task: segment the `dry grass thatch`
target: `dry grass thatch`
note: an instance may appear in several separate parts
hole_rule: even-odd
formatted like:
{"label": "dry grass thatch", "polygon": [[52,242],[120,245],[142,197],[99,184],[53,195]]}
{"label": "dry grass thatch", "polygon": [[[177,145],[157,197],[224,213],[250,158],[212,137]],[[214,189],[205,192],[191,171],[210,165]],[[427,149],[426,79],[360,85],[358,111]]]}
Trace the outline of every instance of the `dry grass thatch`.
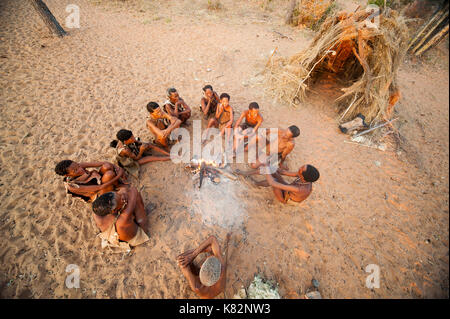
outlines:
{"label": "dry grass thatch", "polygon": [[393,10],[388,9],[379,16],[371,20],[373,13],[363,10],[352,13],[340,12],[327,18],[324,22],[319,32],[307,49],[289,58],[275,58],[268,62],[269,83],[275,95],[279,98],[295,106],[304,101],[308,87],[318,78],[324,75],[346,85],[342,90],[343,94],[336,100],[341,115],[339,120],[344,121],[352,119],[359,113],[363,114],[369,122],[373,123],[382,119],[386,120],[391,117],[394,105],[398,101],[400,94],[396,84],[397,71],[406,52],[409,36],[405,20]]}
{"label": "dry grass thatch", "polygon": [[294,25],[305,26],[314,29],[319,26],[322,21],[322,19],[332,12],[335,5],[335,0],[309,0],[307,1],[298,1],[297,7],[294,11],[293,23]]}

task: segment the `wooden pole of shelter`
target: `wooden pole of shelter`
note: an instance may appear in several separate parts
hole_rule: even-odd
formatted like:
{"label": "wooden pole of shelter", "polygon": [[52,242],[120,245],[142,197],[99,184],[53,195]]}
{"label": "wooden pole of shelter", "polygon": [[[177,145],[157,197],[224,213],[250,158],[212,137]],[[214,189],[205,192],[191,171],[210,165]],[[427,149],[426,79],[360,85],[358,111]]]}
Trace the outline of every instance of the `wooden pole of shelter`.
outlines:
{"label": "wooden pole of shelter", "polygon": [[443,14],[435,25],[431,27],[429,31],[426,34],[412,50],[414,52],[415,52],[420,49],[420,47],[426,43],[430,36],[441,23],[446,19],[448,19],[448,11]]}
{"label": "wooden pole of shelter", "polygon": [[416,56],[418,56],[429,49],[430,49],[436,45],[448,34],[449,30],[449,24],[448,24],[438,33],[415,53]]}
{"label": "wooden pole of shelter", "polygon": [[295,8],[297,4],[297,0],[291,0],[291,1],[289,5],[287,13],[285,17],[285,24],[292,24],[293,22],[293,14],[295,10]]}
{"label": "wooden pole of shelter", "polygon": [[51,32],[55,34],[60,37],[66,36],[67,32],[63,29],[54,16],[48,8],[46,4],[41,0],[31,0],[31,2],[42,18],[44,22]]}
{"label": "wooden pole of shelter", "polygon": [[413,45],[417,43],[417,42],[427,29],[438,17],[439,16],[439,12],[438,10],[427,23],[423,25],[419,31],[415,36],[410,42],[407,50],[409,50]]}
{"label": "wooden pole of shelter", "polygon": [[[424,25],[410,42],[407,50],[416,53],[420,50],[423,52],[426,50],[421,50],[422,47],[427,45],[432,39],[436,40],[435,35],[437,34],[441,34],[442,29],[445,29],[448,24],[448,1],[443,5],[442,5]],[[426,47],[428,48],[433,47],[431,45]],[[438,41],[433,43],[438,43]]]}

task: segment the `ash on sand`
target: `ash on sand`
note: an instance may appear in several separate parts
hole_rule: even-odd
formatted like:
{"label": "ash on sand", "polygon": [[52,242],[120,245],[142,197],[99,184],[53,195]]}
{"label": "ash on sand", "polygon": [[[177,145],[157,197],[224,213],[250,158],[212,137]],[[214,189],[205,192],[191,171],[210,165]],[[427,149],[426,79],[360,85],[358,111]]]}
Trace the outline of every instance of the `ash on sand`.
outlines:
{"label": "ash on sand", "polygon": [[249,286],[247,290],[241,288],[236,295],[234,295],[233,299],[281,299],[280,294],[279,296],[277,285],[270,281],[265,280],[258,274]]}
{"label": "ash on sand", "polygon": [[238,229],[243,225],[247,217],[247,208],[243,200],[240,196],[244,190],[244,186],[240,183],[223,177],[218,185],[205,178],[201,188],[193,187],[189,195],[192,200],[192,204],[193,212],[200,215],[205,224],[216,225],[226,229]]}

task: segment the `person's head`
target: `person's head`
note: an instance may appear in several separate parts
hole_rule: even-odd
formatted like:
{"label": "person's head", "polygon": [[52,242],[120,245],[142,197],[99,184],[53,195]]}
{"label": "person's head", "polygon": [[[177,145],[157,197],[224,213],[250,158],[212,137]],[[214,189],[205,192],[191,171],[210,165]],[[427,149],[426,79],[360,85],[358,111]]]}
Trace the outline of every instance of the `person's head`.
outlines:
{"label": "person's head", "polygon": [[230,96],[226,93],[222,93],[220,96],[220,103],[225,107],[229,105]]}
{"label": "person's head", "polygon": [[293,138],[298,137],[300,134],[300,130],[297,126],[293,125],[288,128],[288,129],[292,135]]}
{"label": "person's head", "polygon": [[158,103],[154,102],[149,102],[147,105],[147,109],[151,115],[151,116],[155,118],[159,118],[162,116],[161,109]]}
{"label": "person's head", "polygon": [[94,213],[99,216],[104,216],[118,211],[122,208],[124,204],[124,200],[123,196],[118,193],[114,192],[110,192],[103,194],[95,199],[95,200],[92,204],[92,208]]}
{"label": "person's head", "polygon": [[259,106],[257,102],[253,102],[251,103],[250,103],[248,108],[249,110],[250,115],[252,116],[256,116],[258,114],[259,110]]}
{"label": "person's head", "polygon": [[210,85],[205,85],[202,90],[204,91],[205,95],[205,97],[210,98],[213,96],[213,87]]}
{"label": "person's head", "polygon": [[79,164],[70,160],[61,160],[55,167],[55,173],[62,176],[75,177],[83,175],[85,171]]}
{"label": "person's head", "polygon": [[298,172],[298,175],[303,182],[314,182],[318,180],[320,176],[320,175],[319,171],[313,166],[308,164],[306,165],[301,166]]}
{"label": "person's head", "polygon": [[124,144],[128,144],[136,142],[136,140],[131,130],[122,129],[118,131],[116,135],[117,139],[123,143]]}
{"label": "person's head", "polygon": [[218,258],[214,257],[215,256],[210,256],[205,260],[200,269],[199,275],[200,281],[204,286],[208,286],[209,287],[214,285],[219,280],[221,273],[221,264]]}
{"label": "person's head", "polygon": [[178,102],[179,98],[179,95],[176,89],[172,87],[167,89],[167,96],[172,103],[174,103]]}

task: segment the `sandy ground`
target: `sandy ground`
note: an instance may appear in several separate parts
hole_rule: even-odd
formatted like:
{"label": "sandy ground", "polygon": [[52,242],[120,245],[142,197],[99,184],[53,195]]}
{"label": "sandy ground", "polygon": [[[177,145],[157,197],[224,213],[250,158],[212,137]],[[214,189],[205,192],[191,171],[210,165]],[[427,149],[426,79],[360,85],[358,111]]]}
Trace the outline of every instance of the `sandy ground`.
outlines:
{"label": "sandy ground", "polygon": [[[279,55],[290,55],[305,47],[314,35],[311,31],[290,28],[282,24],[283,7],[272,3],[261,9],[261,1],[238,2],[222,1],[224,8],[218,11],[206,11],[206,1],[151,1],[111,2],[76,0],[81,9],[81,28],[69,30],[70,35],[62,39],[53,38],[27,1],[0,1],[0,116],[0,296],[9,298],[195,298],[177,267],[175,257],[187,248],[192,248],[211,233],[223,241],[228,230],[233,230],[228,259],[230,264],[226,295],[230,298],[244,283],[247,287],[257,272],[278,282],[280,294],[287,299],[303,296],[313,277],[320,281],[320,291],[325,298],[448,298],[448,245],[449,140],[448,46],[441,46],[435,55],[423,61],[408,61],[401,69],[399,78],[403,96],[397,111],[403,141],[397,149],[391,142],[386,152],[344,142],[348,138],[337,131],[336,114],[329,96],[313,94],[305,105],[296,109],[274,102],[255,79],[275,46]],[[66,196],[61,179],[54,172],[55,163],[66,158],[81,161],[113,159],[113,151],[108,145],[119,128],[129,128],[144,140],[151,138],[145,127],[146,103],[152,100],[163,101],[166,87],[175,86],[194,111],[193,118],[200,118],[197,107],[204,83],[211,83],[220,93],[229,92],[232,106],[241,111],[254,99],[260,104],[266,127],[300,126],[301,135],[287,163],[292,170],[308,162],[319,168],[322,177],[314,185],[312,195],[302,204],[279,205],[268,188],[252,188],[243,181],[223,181],[219,186],[208,183],[199,191],[194,188],[190,175],[179,165],[169,162],[150,164],[143,168],[139,185],[146,204],[154,208],[150,218],[151,240],[128,255],[102,252],[90,206]],[[69,264],[79,265],[81,273],[81,289],[65,288],[66,268]],[[367,264],[379,264],[381,273],[380,288],[371,290],[365,286]],[[65,6],[75,1],[46,0],[47,4],[61,23],[66,18]],[[273,29],[295,39],[281,38]]]}

